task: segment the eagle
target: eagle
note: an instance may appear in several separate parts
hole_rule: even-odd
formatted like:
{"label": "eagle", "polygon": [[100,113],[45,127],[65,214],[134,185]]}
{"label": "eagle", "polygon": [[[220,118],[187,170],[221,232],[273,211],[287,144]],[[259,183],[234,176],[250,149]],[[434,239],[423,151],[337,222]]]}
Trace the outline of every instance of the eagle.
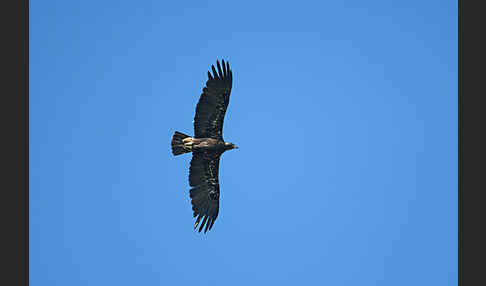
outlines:
{"label": "eagle", "polygon": [[208,79],[197,104],[194,119],[194,137],[176,131],[173,135],[171,143],[172,154],[175,156],[193,152],[189,170],[189,184],[191,188],[189,192],[193,211],[193,216],[196,220],[194,226],[195,231],[199,225],[199,233],[204,227],[204,233],[211,230],[218,216],[219,210],[220,188],[218,176],[220,157],[225,151],[239,148],[235,144],[224,141],[222,133],[224,118],[229,102],[232,86],[232,72],[228,62],[223,59],[220,66],[219,60],[216,61],[217,71],[214,65],[211,66],[212,74],[208,70]]}

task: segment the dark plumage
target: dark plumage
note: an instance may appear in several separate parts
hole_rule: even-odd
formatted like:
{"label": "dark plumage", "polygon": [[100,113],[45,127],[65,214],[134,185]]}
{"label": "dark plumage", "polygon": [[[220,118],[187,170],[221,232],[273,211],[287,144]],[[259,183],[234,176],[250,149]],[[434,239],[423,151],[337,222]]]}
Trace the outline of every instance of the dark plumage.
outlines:
{"label": "dark plumage", "polygon": [[217,60],[217,69],[212,65],[212,74],[208,71],[208,79],[196,107],[196,111],[194,121],[194,137],[176,131],[173,136],[171,143],[172,152],[174,156],[186,153],[192,152],[193,156],[190,165],[189,175],[190,195],[194,218],[197,217],[194,226],[194,230],[199,226],[199,233],[204,228],[205,233],[212,228],[219,212],[219,203],[220,189],[218,176],[220,156],[226,151],[237,148],[234,144],[224,141],[222,133],[224,118],[229,101],[232,85],[232,72],[229,66],[229,63],[222,60],[222,67]]}

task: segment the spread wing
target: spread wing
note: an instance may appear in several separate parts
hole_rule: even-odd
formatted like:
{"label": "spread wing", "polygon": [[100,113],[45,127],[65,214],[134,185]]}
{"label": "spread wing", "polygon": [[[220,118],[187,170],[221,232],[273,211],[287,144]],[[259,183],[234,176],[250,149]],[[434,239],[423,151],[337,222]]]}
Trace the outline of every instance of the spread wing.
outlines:
{"label": "spread wing", "polygon": [[213,75],[208,70],[208,79],[198,102],[195,115],[194,122],[195,138],[217,138],[223,140],[222,135],[222,131],[224,118],[229,101],[232,85],[232,72],[229,66],[229,63],[222,60],[222,69],[218,60],[217,62],[217,72],[213,64],[212,68]]}
{"label": "spread wing", "polygon": [[211,229],[219,213],[219,197],[220,193],[218,177],[220,155],[213,155],[210,153],[195,152],[190,163],[189,182],[191,187],[190,194],[191,202],[194,213],[194,217],[197,217],[194,227],[195,230],[202,219],[199,229],[199,233],[203,228],[206,225],[204,232],[206,232]]}

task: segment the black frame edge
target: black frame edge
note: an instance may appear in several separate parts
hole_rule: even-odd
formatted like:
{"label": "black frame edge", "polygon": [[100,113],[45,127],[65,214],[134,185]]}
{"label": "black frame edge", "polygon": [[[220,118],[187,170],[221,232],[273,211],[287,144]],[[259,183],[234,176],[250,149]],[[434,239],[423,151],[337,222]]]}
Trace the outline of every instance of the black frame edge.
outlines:
{"label": "black frame edge", "polygon": [[486,277],[484,273],[484,257],[486,257],[486,234],[483,230],[486,211],[484,205],[486,201],[486,182],[484,173],[486,161],[486,140],[484,122],[486,122],[485,101],[486,90],[484,80],[486,61],[486,44],[484,40],[482,27],[486,26],[483,8],[480,1],[465,1],[459,0],[458,8],[459,58],[458,75],[459,103],[458,126],[459,130],[458,137],[458,169],[458,191],[459,207],[458,222],[458,279],[459,285],[486,285]]}
{"label": "black frame edge", "polygon": [[2,252],[2,269],[0,279],[0,285],[29,285],[29,196],[28,192],[29,164],[29,102],[28,98],[29,82],[29,0],[23,0],[19,1],[11,0],[0,1],[0,9],[2,25],[0,25],[2,43],[1,47],[2,55],[1,75],[3,92],[0,97],[1,118],[0,122],[2,153],[1,157],[2,191],[0,195],[0,201],[2,205],[0,209]]}

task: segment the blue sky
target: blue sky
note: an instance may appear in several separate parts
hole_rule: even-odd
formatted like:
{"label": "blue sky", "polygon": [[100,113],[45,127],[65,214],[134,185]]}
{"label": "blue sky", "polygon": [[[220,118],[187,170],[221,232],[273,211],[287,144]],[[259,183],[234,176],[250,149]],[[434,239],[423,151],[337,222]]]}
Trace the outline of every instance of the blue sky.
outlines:
{"label": "blue sky", "polygon": [[[46,1],[30,2],[30,277],[32,286],[125,285],[377,285],[457,285],[457,1]],[[234,76],[232,95],[225,121],[224,138],[241,148],[223,154],[220,166],[221,212],[212,230],[205,235],[194,232],[188,181],[189,155],[172,157],[169,140],[175,130],[191,134],[195,107],[211,64],[222,58],[229,60]]]}

